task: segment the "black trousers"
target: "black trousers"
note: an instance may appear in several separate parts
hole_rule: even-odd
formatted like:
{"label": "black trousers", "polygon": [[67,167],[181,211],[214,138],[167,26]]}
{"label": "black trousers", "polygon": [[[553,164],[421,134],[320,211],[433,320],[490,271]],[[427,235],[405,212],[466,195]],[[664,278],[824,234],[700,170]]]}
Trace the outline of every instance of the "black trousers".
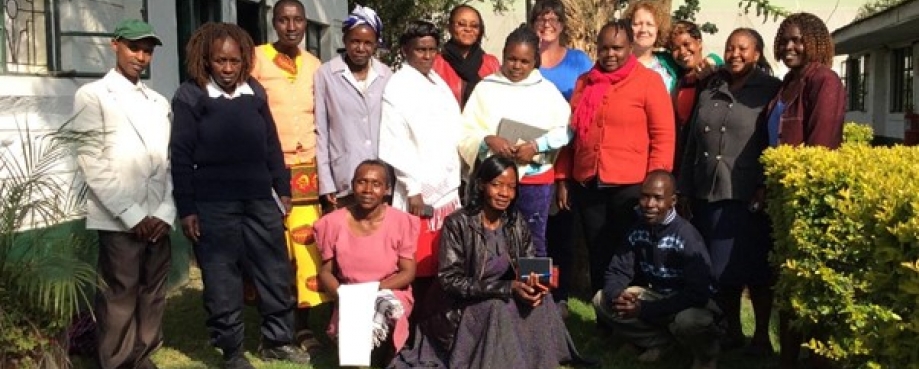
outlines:
{"label": "black trousers", "polygon": [[640,184],[626,185],[611,187],[598,187],[593,181],[586,185],[575,183],[569,183],[569,191],[575,203],[574,211],[578,214],[582,227],[588,250],[590,282],[592,291],[602,290],[604,284],[604,276],[615,249],[622,246],[625,236],[638,219],[636,209],[640,192]]}
{"label": "black trousers", "polygon": [[548,254],[559,269],[559,287],[551,292],[556,302],[568,299],[569,293],[572,283],[572,273],[575,272],[572,265],[574,257],[574,248],[577,243],[574,238],[574,210],[560,210],[554,215],[550,215],[547,222],[546,235]]}
{"label": "black trousers", "polygon": [[132,233],[105,231],[99,231],[98,273],[106,286],[96,294],[95,308],[98,341],[97,360],[100,368],[139,368],[149,364],[149,355],[162,344],[162,332],[161,323],[165,308],[166,283],[171,257],[171,244],[168,236],[153,243],[137,239]]}
{"label": "black trousers", "polygon": [[208,315],[206,325],[211,337],[211,343],[227,356],[237,353],[241,348],[244,336],[244,329],[241,315],[243,307],[243,272],[252,279],[259,296],[257,307],[262,318],[261,333],[263,344],[270,346],[284,345],[293,342],[293,323],[295,302],[292,290],[293,272],[287,252],[282,215],[275,202],[271,199],[232,201],[198,202],[197,206],[201,235],[194,249],[198,264],[201,269],[204,285],[204,305]]}

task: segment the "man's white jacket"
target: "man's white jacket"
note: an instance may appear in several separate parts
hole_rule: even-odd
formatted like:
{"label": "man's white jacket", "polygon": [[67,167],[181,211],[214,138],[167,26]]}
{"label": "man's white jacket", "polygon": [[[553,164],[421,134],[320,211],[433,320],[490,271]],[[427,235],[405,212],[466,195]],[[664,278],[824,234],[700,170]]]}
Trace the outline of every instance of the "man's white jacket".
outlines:
{"label": "man's white jacket", "polygon": [[166,98],[141,83],[133,84],[113,69],[100,80],[84,85],[75,94],[73,128],[80,131],[93,131],[96,136],[77,149],[77,164],[89,189],[87,212],[87,228],[112,231],[128,231],[148,216],[156,217],[172,225],[176,216],[168,154],[171,119],[170,105]]}

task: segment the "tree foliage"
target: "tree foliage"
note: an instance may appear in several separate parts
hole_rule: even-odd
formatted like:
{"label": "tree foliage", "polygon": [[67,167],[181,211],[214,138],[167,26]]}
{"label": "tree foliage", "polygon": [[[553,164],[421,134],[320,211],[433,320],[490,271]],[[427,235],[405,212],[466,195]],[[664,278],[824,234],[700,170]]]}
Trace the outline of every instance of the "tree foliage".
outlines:
{"label": "tree foliage", "polygon": [[[348,0],[349,9],[358,4],[376,9],[384,24],[384,59],[391,63],[398,63],[397,46],[398,37],[408,22],[417,19],[425,19],[440,25],[446,25],[446,17],[451,9],[459,4],[476,3],[490,4],[494,10],[500,12],[508,10],[513,0]],[[606,22],[620,15],[622,11],[637,0],[562,0],[567,9],[568,27],[570,46],[593,53],[593,40],[597,30]],[[769,0],[738,0],[738,7],[747,14],[755,14],[765,22],[777,19],[788,14],[787,10],[771,4]],[[667,9],[673,9],[672,17],[676,19],[696,22],[696,15],[703,10],[701,0],[686,0],[684,4],[673,10],[674,0],[657,0]],[[704,32],[713,33],[718,31],[717,26],[710,23],[700,25]]]}
{"label": "tree foliage", "polygon": [[864,4],[858,9],[855,20],[860,20],[881,12],[887,9],[901,4],[908,0],[871,0]]}
{"label": "tree foliage", "polygon": [[451,9],[460,4],[475,3],[490,3],[496,11],[506,11],[513,0],[383,0],[348,0],[349,11],[357,4],[372,8],[378,13],[384,25],[382,51],[383,57],[388,63],[398,62],[398,39],[407,24],[411,21],[421,19],[431,21],[439,25],[445,25],[447,17]]}

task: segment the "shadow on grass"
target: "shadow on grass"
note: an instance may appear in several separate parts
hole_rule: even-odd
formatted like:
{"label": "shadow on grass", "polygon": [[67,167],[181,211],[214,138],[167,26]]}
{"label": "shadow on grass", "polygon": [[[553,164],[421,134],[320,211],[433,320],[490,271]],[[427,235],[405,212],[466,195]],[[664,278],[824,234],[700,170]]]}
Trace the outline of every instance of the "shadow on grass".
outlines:
{"label": "shadow on grass", "polygon": [[[571,313],[566,321],[566,325],[580,352],[588,358],[601,361],[601,368],[610,369],[676,369],[689,368],[692,361],[692,356],[690,352],[679,347],[669,350],[659,362],[653,363],[643,363],[636,360],[639,352],[617,338],[602,334],[595,328],[595,316],[592,305],[579,299],[571,299],[568,304]],[[764,369],[777,367],[777,359],[773,357],[755,357],[745,356],[740,350],[724,352],[719,359],[718,369]],[[745,300],[743,318],[746,325],[752,325],[752,318],[748,301]]]}
{"label": "shadow on grass", "polygon": [[[154,356],[154,361],[162,368],[188,368],[199,367],[214,368],[222,366],[222,358],[219,350],[211,346],[208,333],[205,326],[206,314],[203,304],[200,286],[195,285],[193,276],[192,283],[171,294],[169,298],[163,324],[164,330],[164,348]],[[243,347],[253,365],[259,368],[302,368],[304,366],[281,362],[264,362],[258,359],[257,351],[260,343],[260,319],[256,306],[244,306],[243,317],[245,328],[245,336]],[[312,309],[310,316],[310,327],[318,338],[322,340],[327,349],[314,357],[312,368],[321,369],[337,368],[337,358],[323,332],[331,314],[330,304]]]}
{"label": "shadow on grass", "polygon": [[[222,368],[222,359],[219,351],[211,346],[205,324],[206,315],[203,307],[199,271],[192,267],[189,283],[169,293],[163,325],[164,329],[164,346],[153,355],[154,362],[162,369]],[[678,349],[671,350],[659,362],[651,364],[637,362],[638,352],[630,349],[621,340],[600,334],[595,327],[595,318],[592,306],[586,300],[571,298],[569,302],[570,315],[566,322],[567,327],[580,352],[587,357],[601,362],[600,368],[609,369],[679,369],[688,368],[691,362],[690,352]],[[244,310],[245,334],[244,347],[254,366],[261,369],[301,369],[305,366],[279,362],[264,362],[257,359],[257,350],[260,336],[259,327],[260,320],[256,307],[247,306]],[[324,332],[331,313],[331,304],[326,304],[311,310],[310,325],[316,337],[324,342],[326,350],[314,358],[313,368],[320,369],[337,368],[337,352],[327,339]],[[777,367],[776,357],[756,358],[745,356],[738,351],[723,353],[720,359],[718,369],[764,369]],[[745,300],[742,319],[748,333],[752,327],[752,317],[749,301]],[[74,358],[74,368],[95,368],[87,358]]]}

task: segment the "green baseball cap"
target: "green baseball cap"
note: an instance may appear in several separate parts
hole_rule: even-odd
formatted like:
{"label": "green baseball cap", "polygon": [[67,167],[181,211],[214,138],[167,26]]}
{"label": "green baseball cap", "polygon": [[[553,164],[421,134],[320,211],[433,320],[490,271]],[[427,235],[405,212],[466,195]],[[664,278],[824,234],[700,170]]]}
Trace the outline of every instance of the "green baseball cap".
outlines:
{"label": "green baseball cap", "polygon": [[145,22],[137,19],[128,19],[120,22],[116,27],[114,31],[114,39],[124,39],[133,41],[148,38],[152,38],[155,42],[156,45],[162,45],[162,41],[154,32],[152,26]]}

